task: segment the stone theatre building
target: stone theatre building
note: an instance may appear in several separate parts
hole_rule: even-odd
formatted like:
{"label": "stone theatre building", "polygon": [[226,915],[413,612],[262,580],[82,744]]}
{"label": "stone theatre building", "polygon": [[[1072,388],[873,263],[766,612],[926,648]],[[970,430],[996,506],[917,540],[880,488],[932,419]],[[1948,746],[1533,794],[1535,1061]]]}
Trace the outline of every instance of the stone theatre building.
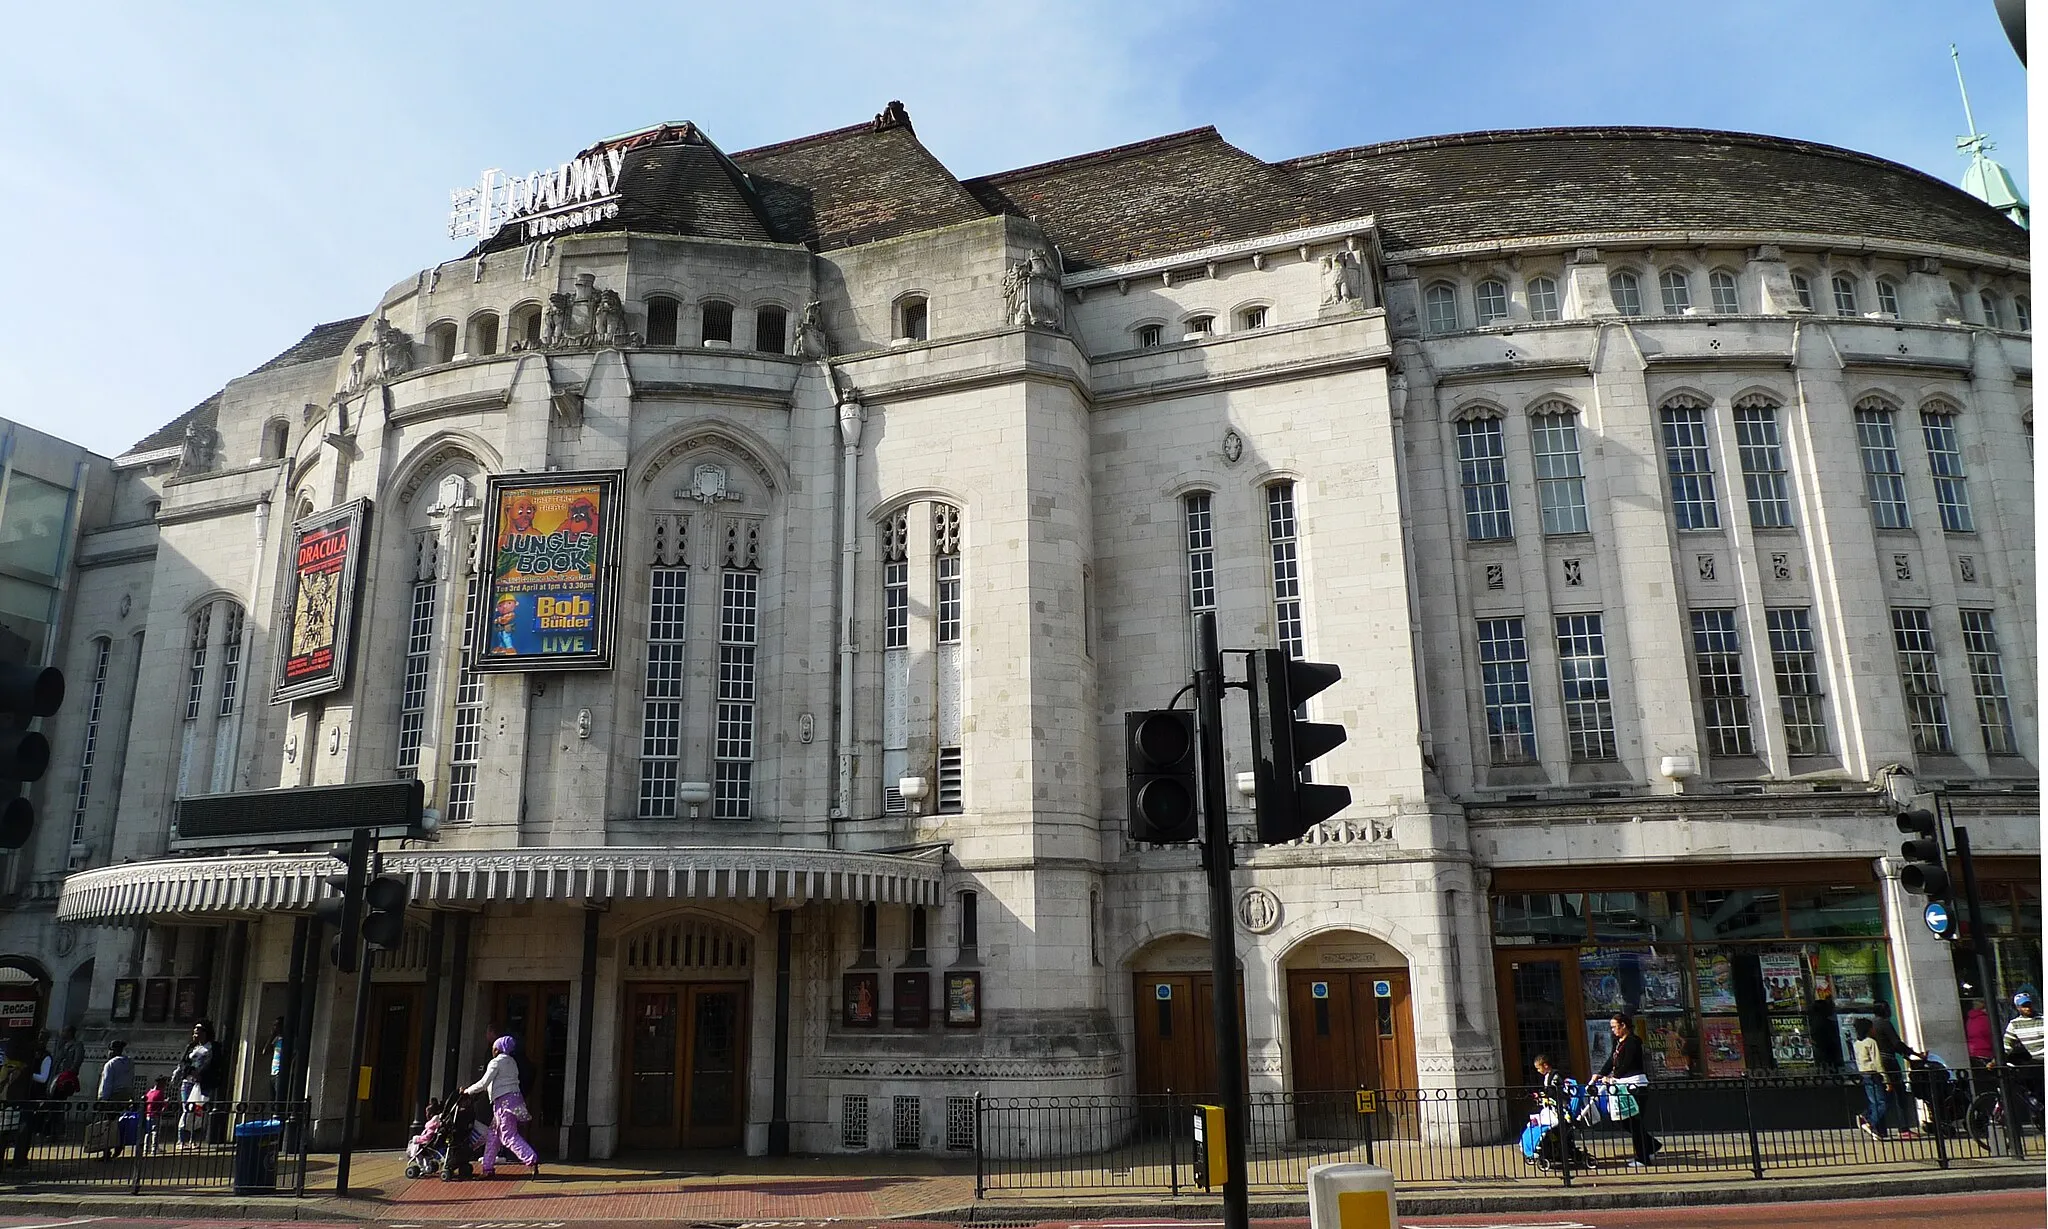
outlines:
{"label": "stone theatre building", "polygon": [[[1250,1075],[1255,1089],[1458,1088],[1520,1083],[1537,1048],[1595,1063],[1610,1010],[1642,1019],[1659,1080],[1826,1067],[1854,1017],[1894,1004],[1908,1038],[1961,1055],[1960,996],[1980,994],[1896,883],[1896,833],[1870,790],[1893,764],[1945,793],[1973,834],[1997,930],[1999,996],[2041,976],[2031,354],[2025,231],[1984,203],[1902,165],[1797,140],[1692,130],[1568,129],[1436,136],[1267,163],[1207,128],[962,182],[931,155],[897,103],[868,123],[738,153],[684,122],[602,142],[563,168],[470,199],[477,246],[332,322],[110,461],[90,457],[49,656],[71,679],[32,846],[7,861],[0,969],[25,1021],[130,1037],[152,1071],[196,1012],[221,1021],[241,1094],[269,1095],[267,1036],[288,1005],[294,941],[333,864],[306,846],[189,849],[172,828],[181,795],[418,777],[439,830],[384,854],[414,897],[406,942],[374,962],[363,1141],[397,1143],[422,1091],[474,1076],[496,1032],[519,1034],[543,1147],[946,1151],[972,1142],[972,1096],[1210,1090],[1205,894],[1193,849],[1135,847],[1124,838],[1123,711],[1164,705],[1189,678],[1194,613],[1216,611],[1225,647],[1275,646],[1344,668],[1314,708],[1350,731],[1324,770],[1355,802],[1294,846],[1241,849],[1236,887]],[[607,670],[484,673],[469,668],[491,477],[616,472],[616,644]],[[296,526],[360,499],[366,508],[342,685],[275,703]],[[339,1137],[353,983],[320,961],[309,1089],[328,1140]],[[1242,699],[1230,698],[1232,772],[1247,768]]]}

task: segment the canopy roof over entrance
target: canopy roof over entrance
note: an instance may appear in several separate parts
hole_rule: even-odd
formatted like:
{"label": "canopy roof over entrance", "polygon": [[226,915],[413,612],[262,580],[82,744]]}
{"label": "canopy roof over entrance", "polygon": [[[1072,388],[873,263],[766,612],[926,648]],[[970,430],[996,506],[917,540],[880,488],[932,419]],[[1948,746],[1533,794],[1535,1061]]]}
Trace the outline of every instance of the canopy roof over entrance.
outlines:
{"label": "canopy roof over entrance", "polygon": [[[414,905],[474,906],[493,901],[575,901],[643,898],[763,900],[794,905],[814,900],[936,905],[939,899],[942,851],[937,846],[912,853],[859,853],[812,849],[708,847],[617,847],[407,851],[385,855],[384,871],[407,879]],[[85,871],[65,880],[57,908],[59,921],[101,923],[166,915],[206,915],[309,910],[326,891],[322,882],[341,868],[325,855],[276,854],[256,856],[164,859]]]}

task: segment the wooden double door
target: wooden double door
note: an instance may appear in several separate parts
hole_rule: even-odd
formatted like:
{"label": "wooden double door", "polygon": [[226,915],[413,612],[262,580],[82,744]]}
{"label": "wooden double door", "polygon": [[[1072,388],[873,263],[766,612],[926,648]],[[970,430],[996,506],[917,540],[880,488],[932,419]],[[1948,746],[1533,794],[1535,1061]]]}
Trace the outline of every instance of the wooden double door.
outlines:
{"label": "wooden double door", "polygon": [[559,1128],[563,1125],[570,1024],[570,990],[568,983],[496,983],[493,987],[489,1037],[512,1036],[515,1041],[514,1057],[519,1069],[522,1091],[533,1119],[523,1133],[535,1147],[551,1152],[559,1140]]}
{"label": "wooden double door", "polygon": [[[367,1148],[402,1148],[419,1107],[411,1102],[417,1089],[418,1065],[424,1058],[420,1034],[423,987],[419,984],[389,983],[372,985],[366,1029],[365,1063],[370,1072],[366,1103],[360,1107],[357,1145]],[[267,1077],[268,1053],[259,1056]]]}
{"label": "wooden double door", "polygon": [[626,990],[625,1048],[622,1056],[623,1142],[627,1147],[667,1149],[728,1148],[741,1144],[745,1115],[747,988],[744,983],[629,983]]}
{"label": "wooden double door", "polygon": [[[1287,975],[1290,1047],[1299,1132],[1309,1137],[1351,1139],[1370,1131],[1379,1138],[1412,1135],[1416,1121],[1411,1097],[1385,1095],[1387,1091],[1415,1089],[1417,1081],[1409,980],[1406,968],[1290,970]],[[1362,1089],[1381,1093],[1370,1113],[1374,1120],[1366,1123],[1356,1094]]]}
{"label": "wooden double door", "polygon": [[[1137,973],[1133,974],[1133,1002],[1136,1030],[1137,1090],[1140,1094],[1176,1094],[1191,1100],[1214,1097],[1221,1087],[1217,1072],[1214,1020],[1214,987],[1211,973]],[[1244,994],[1239,986],[1240,1038],[1246,1035],[1243,1023]]]}

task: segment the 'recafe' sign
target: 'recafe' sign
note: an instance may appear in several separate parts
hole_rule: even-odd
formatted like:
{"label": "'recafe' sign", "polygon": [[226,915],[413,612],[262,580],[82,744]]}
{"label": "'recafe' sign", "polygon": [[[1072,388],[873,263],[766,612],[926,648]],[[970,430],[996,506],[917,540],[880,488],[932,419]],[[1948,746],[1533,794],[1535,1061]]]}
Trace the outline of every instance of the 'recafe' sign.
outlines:
{"label": "'recafe' sign", "polygon": [[617,216],[618,185],[626,150],[614,148],[596,150],[555,167],[514,178],[497,169],[485,170],[475,186],[451,191],[450,238],[486,238],[508,223],[521,222],[527,241]]}

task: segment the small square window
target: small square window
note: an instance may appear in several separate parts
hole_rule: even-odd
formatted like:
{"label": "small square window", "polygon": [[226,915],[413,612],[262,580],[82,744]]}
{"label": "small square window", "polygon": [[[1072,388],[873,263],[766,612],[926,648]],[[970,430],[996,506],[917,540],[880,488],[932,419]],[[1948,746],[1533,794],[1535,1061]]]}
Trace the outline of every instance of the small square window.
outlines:
{"label": "small square window", "polygon": [[1266,328],[1268,320],[1268,308],[1261,306],[1244,309],[1239,318],[1240,327],[1245,330],[1254,330]]}
{"label": "small square window", "polygon": [[1209,315],[1198,315],[1187,319],[1183,327],[1183,340],[1191,340],[1208,336],[1213,333],[1214,317]]}
{"label": "small square window", "polygon": [[1141,325],[1136,331],[1136,337],[1137,345],[1141,348],[1154,348],[1163,344],[1163,327],[1157,324]]}

